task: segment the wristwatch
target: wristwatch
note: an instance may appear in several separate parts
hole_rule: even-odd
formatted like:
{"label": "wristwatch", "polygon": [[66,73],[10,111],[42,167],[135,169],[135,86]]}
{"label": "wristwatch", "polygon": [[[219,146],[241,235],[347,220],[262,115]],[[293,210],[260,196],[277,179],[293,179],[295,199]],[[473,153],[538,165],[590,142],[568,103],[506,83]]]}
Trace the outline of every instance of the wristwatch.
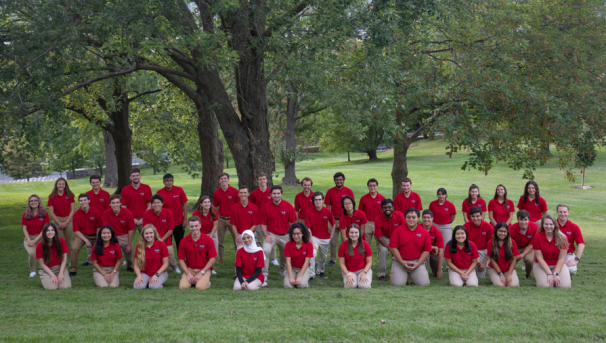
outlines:
{"label": "wristwatch", "polygon": [[114,269],[113,272],[115,273],[119,272],[118,271]]}
{"label": "wristwatch", "polygon": [[160,274],[156,272],[155,275],[155,276],[159,277],[160,275]]}
{"label": "wristwatch", "polygon": [[203,269],[201,272],[202,275],[205,275],[205,271]]}
{"label": "wristwatch", "polygon": [[498,274],[498,275],[502,275],[503,273],[501,270]]}
{"label": "wristwatch", "polygon": [[581,262],[580,261],[580,258],[575,256],[574,260],[577,261]]}
{"label": "wristwatch", "polygon": [[559,276],[559,273],[554,272],[553,275],[558,276]]}

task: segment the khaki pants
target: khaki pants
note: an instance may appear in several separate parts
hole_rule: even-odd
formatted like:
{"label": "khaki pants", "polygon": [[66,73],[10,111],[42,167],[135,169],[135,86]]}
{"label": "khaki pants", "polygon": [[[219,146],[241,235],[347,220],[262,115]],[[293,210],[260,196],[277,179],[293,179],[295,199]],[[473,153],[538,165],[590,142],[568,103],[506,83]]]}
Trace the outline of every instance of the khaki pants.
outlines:
{"label": "khaki pants", "polygon": [[433,225],[440,230],[441,234],[442,233],[444,245],[446,246],[446,245],[452,238],[452,224],[442,224],[444,225],[436,224],[434,223]]}
{"label": "khaki pants", "polygon": [[[307,289],[309,284],[310,272],[310,268],[307,268],[303,274],[301,281],[301,284],[300,284],[296,286],[291,285],[288,273],[284,276],[284,288],[292,289],[293,288],[303,289]],[[301,269],[297,268],[292,268],[293,277],[296,279],[301,271]]]}
{"label": "khaki pants", "polygon": [[219,260],[224,260],[224,242],[226,234],[229,232],[229,234],[232,238],[234,249],[236,252],[236,239],[233,235],[229,221],[229,219],[224,219],[219,216],[218,223],[218,227],[217,231],[218,237],[218,246],[219,244],[218,256]]}
{"label": "khaki pants", "polygon": [[[262,282],[257,278],[252,282],[248,284],[248,290],[257,290],[262,287]],[[242,290],[241,285],[241,284],[238,278],[236,278],[233,289],[235,291]]]}
{"label": "khaki pants", "polygon": [[[107,287],[114,288],[119,286],[119,272],[117,272],[114,276],[114,278],[111,283],[109,283],[105,280],[104,276],[95,269],[94,269],[93,273],[93,277],[95,282],[98,287]],[[101,267],[103,266],[99,267],[106,273],[110,273],[113,271],[114,267]]]}
{"label": "khaki pants", "polygon": [[[265,262],[263,270],[263,274],[266,280],[268,276],[269,262],[270,264],[269,256],[273,248],[274,250],[277,244],[280,251],[281,259],[283,258],[283,254],[286,243],[289,241],[289,234],[281,235],[276,235],[271,232],[268,232],[273,239],[273,243],[268,243],[266,239],[263,244],[263,249],[265,256]],[[280,265],[280,273],[284,272],[286,270],[285,266]]]}
{"label": "khaki pants", "polygon": [[[475,269],[469,274],[468,279],[467,281],[463,281],[461,275],[457,273],[450,269],[448,269],[448,273],[449,279],[451,286],[461,287],[464,285],[475,287],[479,285],[478,279],[476,273]],[[467,270],[461,270],[464,274]]]}
{"label": "khaki pants", "polygon": [[[524,255],[523,262],[526,269],[526,275],[530,275],[531,272],[534,265],[534,261],[535,257],[534,250],[530,250],[532,251],[525,256]],[[519,252],[522,253],[526,247],[518,247]]]}
{"label": "khaki pants", "polygon": [[[52,290],[70,288],[72,287],[71,280],[67,271],[64,271],[64,280],[61,284],[57,285],[53,284],[51,276],[42,269],[40,269],[39,274],[43,287],[47,290]],[[57,265],[49,268],[56,276],[58,276],[60,269],[61,265]]]}
{"label": "khaki pants", "polygon": [[[571,267],[567,267],[571,276],[576,274],[577,272],[577,265]],[[568,253],[566,257],[565,262],[566,263],[575,259],[576,255]]]}
{"label": "khaki pants", "polygon": [[[204,274],[199,281],[195,284],[195,288],[199,290],[205,290],[209,288],[211,284],[210,279],[212,274],[210,270]],[[179,285],[179,289],[190,289],[193,285],[188,281],[187,277],[187,273],[183,272]],[[199,272],[200,274],[201,269],[194,269],[188,268],[189,272],[196,276]]]}
{"label": "khaki pants", "polygon": [[210,234],[211,233],[207,234],[205,234],[213,240],[215,247],[215,251],[218,252],[218,236],[216,231],[215,234],[215,235],[211,237]]}
{"label": "khaki pants", "polygon": [[317,253],[310,261],[310,275],[315,277],[316,273],[316,259],[317,261],[317,273],[319,274],[325,272],[325,264],[330,244],[331,238],[325,239],[320,239],[312,236],[312,241],[314,245],[314,249],[317,249]]}
{"label": "khaki pants", "polygon": [[374,235],[375,229],[375,225],[373,221],[369,221],[366,223],[365,230],[365,236],[366,240],[370,245]]}
{"label": "khaki pants", "polygon": [[131,250],[128,254],[126,250],[126,249],[128,245],[128,234],[124,235],[116,236],[119,244],[122,250],[123,255],[126,262],[126,268],[128,269],[133,268],[133,257],[134,249],[132,246],[132,241],[131,244]]}
{"label": "khaki pants", "polygon": [[[536,282],[536,286],[544,288],[550,287],[548,280],[548,276],[540,265],[539,263],[535,263],[533,267],[533,273],[535,277]],[[567,266],[564,264],[559,274],[561,282],[559,288],[571,288],[571,278],[569,270]],[[552,273],[554,269],[555,269],[556,265],[548,266]]]}
{"label": "khaki pants", "polygon": [[429,270],[431,267],[431,271],[433,275],[437,277],[438,268],[439,262],[439,256],[437,255],[430,255],[425,261],[425,267]]}
{"label": "khaki pants", "polygon": [[[159,281],[154,284],[150,284],[149,282],[151,278],[151,277],[144,273],[141,273],[142,279],[143,277],[143,281],[141,284],[137,285],[136,286],[133,282],[134,289],[145,289],[149,286],[150,289],[162,289],[164,284],[167,280],[168,279],[168,275],[166,271],[162,273],[159,275],[158,280]],[[135,280],[136,282],[136,277]]]}
{"label": "khaki pants", "polygon": [[[263,247],[263,243],[264,237],[265,237],[261,228],[261,225],[257,225],[255,233],[257,246],[262,248]],[[271,260],[277,259],[276,258],[276,252],[275,247],[273,248],[271,252]]]}
{"label": "khaki pants", "polygon": [[[378,274],[377,272],[378,277],[384,277],[386,274],[388,263],[388,257],[390,252],[389,248],[384,246],[377,240],[376,240],[378,255],[378,264],[379,262],[378,270]],[[390,243],[390,239],[386,237],[382,238],[388,242],[386,243]]]}
{"label": "khaki pants", "polygon": [[297,219],[296,223],[303,224],[305,224],[305,219],[298,218],[300,219]]}
{"label": "khaki pants", "polygon": [[[390,278],[392,286],[405,286],[407,283],[409,275],[413,281],[415,285],[420,286],[426,286],[430,284],[430,281],[427,270],[424,263],[419,266],[418,268],[411,272],[404,268],[396,259],[392,257],[392,261],[391,274]],[[414,263],[418,261],[418,259],[409,261],[404,259],[404,262],[412,262]]]}
{"label": "khaki pants", "polygon": [[330,246],[330,260],[334,263],[336,263],[337,259],[337,255],[338,251],[339,241],[341,234],[339,227],[339,219],[335,219],[335,229],[331,239]]}
{"label": "khaki pants", "polygon": [[[77,272],[78,264],[78,259],[81,248],[87,245],[85,243],[80,237],[76,236],[74,240],[69,260],[70,264],[69,271],[72,272]],[[96,235],[84,235],[84,237],[90,241],[93,246],[96,240]]]}
{"label": "khaki pants", "polygon": [[[71,261],[70,258],[72,250],[73,230],[73,222],[74,221],[70,220],[64,229],[59,228],[58,222],[57,224],[59,237],[64,238],[64,239],[69,250],[67,254],[67,257],[68,261]],[[69,217],[56,217],[59,219],[63,221],[67,219]]]}
{"label": "khaki pants", "polygon": [[[489,260],[488,262],[489,257],[487,255],[487,249],[483,249],[485,250],[478,250],[479,255],[478,262],[476,268],[475,268],[478,279],[481,278],[485,278],[486,272],[487,268],[488,270],[488,266]],[[485,271],[479,271],[480,263],[484,261],[486,258],[487,260],[486,269],[483,270]]]}
{"label": "khaki pants", "polygon": [[[142,223],[141,225],[136,225],[136,228],[139,234],[140,234],[143,227]],[[142,218],[138,218],[136,219],[140,219]]]}
{"label": "khaki pants", "polygon": [[[28,260],[30,272],[35,272],[36,264],[36,256],[35,258],[36,252],[36,244],[32,247],[28,246],[28,240],[24,238],[24,247],[28,254]],[[29,235],[30,240],[34,240],[37,236],[38,235]]]}
{"label": "khaki pants", "polygon": [[173,270],[177,268],[178,266],[177,261],[175,257],[173,246],[172,244],[171,246],[167,246],[167,249],[169,253],[169,265]]}
{"label": "khaki pants", "polygon": [[[494,286],[499,286],[503,287],[504,286],[501,282],[500,276],[498,274],[495,269],[491,268],[487,268],[489,277]],[[513,270],[512,275],[512,283],[507,287],[519,287],[519,279],[515,270]],[[509,272],[504,272],[504,275],[507,276]]]}
{"label": "khaki pants", "polygon": [[360,276],[362,273],[364,269],[362,269],[354,272],[350,270],[350,274],[354,274],[353,275],[354,280],[353,285],[348,285],[346,281],[347,281],[347,274],[342,274],[344,284],[344,288],[358,288],[367,289],[371,288],[372,280],[372,269],[370,269],[367,273],[366,278],[367,276],[368,282],[364,283],[360,282]]}

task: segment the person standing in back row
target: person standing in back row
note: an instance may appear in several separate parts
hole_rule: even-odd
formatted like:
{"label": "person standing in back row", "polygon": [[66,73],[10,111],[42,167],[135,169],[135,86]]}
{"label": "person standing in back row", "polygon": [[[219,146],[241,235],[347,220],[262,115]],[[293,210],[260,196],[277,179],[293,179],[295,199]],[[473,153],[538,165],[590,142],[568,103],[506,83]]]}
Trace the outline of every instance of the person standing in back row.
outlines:
{"label": "person standing in back row", "polygon": [[153,225],[162,242],[165,244],[169,254],[169,264],[173,271],[177,273],[181,273],[176,260],[172,240],[172,233],[174,226],[174,218],[172,213],[169,209],[163,208],[164,199],[158,193],[151,197],[151,204],[152,208],[150,210],[146,211],[143,217],[143,225],[147,227],[148,223]]}
{"label": "person standing in back row", "polygon": [[[334,226],[339,227],[339,220],[343,215],[343,209],[341,205],[342,198],[348,195],[352,197],[355,200],[354,194],[352,190],[344,186],[345,176],[342,172],[336,172],[333,177],[335,187],[329,189],[326,194],[325,201],[326,206],[332,211],[336,224]],[[337,254],[337,248],[340,234],[340,230],[335,230],[331,239],[330,250],[330,261],[325,265],[332,266],[336,264]]]}
{"label": "person standing in back row", "polygon": [[297,214],[297,222],[304,225],[306,217],[305,217],[307,210],[313,208],[314,206],[312,199],[312,195],[313,193],[311,189],[313,182],[310,177],[305,177],[301,182],[302,187],[303,191],[297,194],[295,197],[294,209]]}
{"label": "person standing in back row", "polygon": [[133,265],[133,244],[134,234],[136,227],[133,216],[130,210],[121,206],[121,196],[118,194],[114,194],[109,197],[110,208],[104,212],[102,217],[103,225],[107,225],[111,226],[115,233],[123,254],[125,258],[126,266],[128,272],[134,272]]}
{"label": "person standing in back row", "polygon": [[306,217],[305,224],[311,232],[311,241],[317,250],[317,254],[311,258],[310,267],[310,277],[309,281],[314,281],[316,273],[316,264],[319,277],[324,278],[328,277],[324,274],[326,258],[329,248],[332,235],[335,229],[335,221],[331,210],[323,206],[324,196],[322,192],[317,191],[312,196],[314,208],[308,210]]}
{"label": "person standing in back row", "polygon": [[133,215],[136,227],[140,234],[143,225],[143,216],[147,210],[151,208],[150,200],[153,194],[149,186],[140,182],[141,178],[140,170],[137,168],[132,168],[130,178],[131,184],[123,188],[120,195],[121,195],[122,205],[130,211]]}
{"label": "person standing in back row", "polygon": [[90,201],[89,197],[85,192],[79,195],[78,200],[80,207],[75,213],[73,217],[73,229],[75,237],[73,244],[73,249],[70,256],[70,264],[69,273],[70,277],[75,276],[77,271],[79,253],[82,247],[85,246],[92,248],[97,238],[98,230],[103,226],[102,219],[102,214],[96,209],[89,206]]}
{"label": "person standing in back row", "polygon": [[374,221],[376,217],[382,214],[381,202],[386,198],[378,193],[378,181],[373,178],[367,181],[367,185],[369,193],[361,197],[358,207],[360,211],[362,211],[366,215],[367,221],[364,231],[365,231],[365,239],[370,245],[374,235],[375,227],[375,223]]}
{"label": "person standing in back row", "polygon": [[60,178],[56,180],[54,188],[48,199],[47,205],[49,209],[49,213],[52,220],[57,226],[57,235],[65,240],[68,248],[67,256],[68,262],[71,253],[73,237],[73,224],[72,219],[75,212],[75,196],[70,190],[66,179]]}
{"label": "person standing in back row", "polygon": [[219,212],[218,228],[217,228],[219,248],[218,255],[219,260],[216,262],[220,264],[224,263],[224,243],[226,232],[229,231],[233,241],[234,247],[236,244],[236,239],[231,232],[231,226],[230,222],[231,216],[231,209],[234,204],[238,203],[239,199],[237,189],[229,185],[229,174],[225,173],[221,173],[219,176],[219,181],[220,187],[213,192],[213,207]]}
{"label": "person standing in back row", "polygon": [[447,192],[445,188],[438,188],[437,193],[438,200],[431,201],[429,208],[433,213],[433,224],[439,229],[442,234],[443,240],[447,242],[451,240],[452,236],[452,224],[454,221],[457,213],[454,204],[447,200]]}
{"label": "person standing in back row", "polygon": [[42,234],[42,229],[45,224],[49,223],[49,217],[39,196],[33,193],[29,198],[26,212],[22,215],[21,225],[23,225],[23,232],[25,237],[24,246],[29,256],[29,264],[30,272],[29,277],[33,277],[37,275],[35,267],[36,267],[36,245],[43,238]]}
{"label": "person standing in back row", "polygon": [[[90,207],[98,210],[101,215],[109,208],[109,200],[110,194],[106,191],[101,188],[102,179],[101,176],[95,174],[89,177],[89,182],[92,187],[92,189],[85,193],[90,197]],[[87,261],[81,265],[83,267],[93,265],[93,263],[90,257],[92,251],[92,247],[87,247],[87,251],[88,255]]]}
{"label": "person standing in back row", "polygon": [[518,260],[524,260],[524,264],[526,273],[526,278],[528,279],[532,278],[531,274],[534,264],[535,257],[533,248],[531,242],[538,230],[538,225],[529,221],[529,213],[525,210],[521,210],[517,212],[517,218],[518,222],[509,226],[509,230],[511,238],[516,244],[520,253],[517,257]]}
{"label": "person standing in back row", "polygon": [[548,213],[548,208],[545,199],[540,196],[539,188],[536,182],[531,180],[526,183],[524,191],[524,195],[520,197],[517,207],[520,210],[525,210],[529,212],[530,217],[530,221],[540,226],[540,221],[543,216]]}
{"label": "person standing in back row", "polygon": [[500,184],[496,188],[494,198],[489,202],[488,207],[488,211],[490,223],[493,227],[500,222],[504,222],[508,225],[510,225],[512,221],[514,214],[515,210],[514,205],[512,201],[507,199],[507,191],[504,185]]}
{"label": "person standing in back row", "polygon": [[423,209],[421,199],[419,195],[411,190],[412,182],[410,178],[405,178],[400,181],[402,192],[396,195],[394,202],[394,210],[404,213],[407,209],[411,208],[415,208],[420,211],[424,210]]}
{"label": "person standing in back row", "polygon": [[232,235],[236,237],[235,253],[241,247],[244,245],[241,239],[241,235],[245,230],[249,230],[255,232],[256,228],[260,223],[260,211],[256,206],[249,201],[249,193],[248,186],[242,184],[239,188],[239,196],[240,202],[232,206],[230,222],[232,230]]}
{"label": "person standing in back row", "polygon": [[[271,191],[267,185],[267,178],[266,174],[262,173],[257,176],[257,182],[258,188],[251,192],[250,197],[250,202],[257,206],[258,208],[260,212],[264,205],[272,201],[271,195]],[[260,225],[257,225],[257,228],[255,232],[255,238],[256,244],[260,247],[262,247],[264,236],[263,231]],[[270,258],[272,264],[276,265],[280,265],[281,268],[285,268],[285,260],[281,259],[279,263],[276,257],[276,249],[272,249]]]}
{"label": "person standing in back row", "polygon": [[164,200],[163,208],[168,209],[172,212],[174,220],[173,238],[174,238],[177,252],[180,242],[184,236],[184,221],[187,217],[188,212],[187,205],[188,199],[182,187],[174,186],[174,175],[168,173],[163,176],[163,183],[165,187],[157,191],[157,194],[161,195]]}
{"label": "person standing in back row", "polygon": [[468,195],[467,199],[464,200],[462,204],[462,208],[461,212],[463,213],[463,218],[465,223],[470,221],[471,219],[469,215],[469,210],[473,207],[479,207],[482,211],[482,220],[485,220],[485,216],[487,211],[488,211],[486,202],[480,195],[480,191],[478,185],[472,184],[469,188]]}
{"label": "person standing in back row", "polygon": [[558,223],[559,231],[567,237],[568,243],[568,249],[565,263],[571,275],[575,275],[577,272],[577,265],[580,261],[585,247],[585,243],[579,226],[568,220],[569,208],[567,204],[557,204]]}
{"label": "person standing in back row", "polygon": [[471,221],[464,224],[464,228],[466,229],[466,235],[468,240],[474,243],[474,245],[478,251],[478,256],[476,268],[476,274],[478,278],[484,278],[486,273],[486,267],[490,258],[487,254],[488,242],[493,236],[493,226],[489,223],[481,219],[481,209],[478,207],[472,207],[470,210]]}

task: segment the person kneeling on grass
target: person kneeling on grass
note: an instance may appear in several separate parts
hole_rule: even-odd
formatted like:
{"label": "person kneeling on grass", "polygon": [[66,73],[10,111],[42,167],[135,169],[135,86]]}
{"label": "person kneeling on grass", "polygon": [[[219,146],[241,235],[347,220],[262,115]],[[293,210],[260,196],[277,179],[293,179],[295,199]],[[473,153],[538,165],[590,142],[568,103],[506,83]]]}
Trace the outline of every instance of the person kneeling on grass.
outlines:
{"label": "person kneeling on grass", "polygon": [[535,262],[533,269],[537,287],[550,287],[571,288],[571,278],[569,270],[565,263],[569,243],[566,235],[561,232],[554,216],[548,215],[542,216],[541,225],[537,233],[531,242],[535,255]]}
{"label": "person kneeling on grass", "polygon": [[488,268],[488,274],[494,286],[502,286],[519,287],[519,280],[515,270],[517,261],[517,257],[519,253],[516,243],[511,239],[509,230],[506,223],[501,222],[496,225],[492,240],[488,241],[487,256],[491,259]]}
{"label": "person kneeling on grass", "polygon": [[340,245],[338,252],[340,269],[341,269],[345,288],[371,288],[372,278],[372,254],[370,246],[367,242],[361,239],[361,228],[356,224],[351,224],[348,231],[348,239]]}
{"label": "person kneeling on grass", "polygon": [[101,227],[97,235],[90,257],[93,262],[93,277],[95,282],[98,287],[118,287],[119,283],[118,270],[123,257],[120,245],[113,229],[108,225],[106,225]]}
{"label": "person kneeling on grass", "polygon": [[69,250],[65,240],[58,235],[58,227],[53,223],[46,223],[42,230],[42,239],[36,246],[36,258],[38,259],[40,266],[39,274],[43,287],[48,290],[52,290],[68,288],[72,288],[70,276],[65,274],[65,270],[67,259],[67,254]]}
{"label": "person kneeling on grass", "polygon": [[243,246],[238,249],[236,255],[236,260],[235,264],[237,277],[234,283],[234,290],[256,290],[262,287],[265,280],[262,270],[265,264],[265,256],[263,248],[257,246],[254,233],[250,230],[245,230],[241,235]]}
{"label": "person kneeling on grass", "polygon": [[191,234],[184,238],[179,245],[178,254],[179,263],[184,273],[179,284],[179,289],[188,289],[194,287],[200,290],[207,290],[210,286],[211,271],[216,259],[217,254],[213,239],[206,235],[201,234],[201,220],[198,216],[193,216],[188,219],[188,224]]}
{"label": "person kneeling on grass", "polygon": [[464,285],[478,287],[478,278],[475,269],[478,262],[479,254],[476,245],[468,239],[467,231],[464,226],[456,226],[453,232],[453,239],[447,243],[444,257],[449,268],[448,272],[449,276],[449,280],[452,286],[462,287]]}
{"label": "person kneeling on grass", "polygon": [[143,227],[141,232],[139,241],[136,247],[135,252],[136,263],[134,265],[134,269],[137,276],[134,283],[134,289],[144,289],[148,287],[151,289],[161,289],[168,278],[167,270],[169,263],[169,253],[166,245],[161,239],[154,225],[148,224]]}
{"label": "person kneeling on grass", "polygon": [[309,231],[304,224],[297,223],[290,225],[289,232],[290,241],[285,244],[284,255],[286,259],[286,263],[287,273],[284,278],[284,288],[294,288],[305,289],[309,287],[310,269],[310,261],[314,254],[314,247],[310,240],[310,235]]}

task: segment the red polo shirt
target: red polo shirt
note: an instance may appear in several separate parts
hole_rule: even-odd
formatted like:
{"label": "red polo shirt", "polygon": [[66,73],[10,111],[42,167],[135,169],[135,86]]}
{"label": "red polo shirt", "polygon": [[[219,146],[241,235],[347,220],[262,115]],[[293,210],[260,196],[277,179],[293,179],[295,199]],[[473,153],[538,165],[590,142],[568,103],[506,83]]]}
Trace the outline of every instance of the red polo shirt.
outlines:
{"label": "red polo shirt", "polygon": [[450,248],[448,247],[445,248],[444,259],[451,259],[453,264],[460,270],[467,270],[471,265],[473,259],[479,259],[479,254],[478,249],[474,243],[470,241],[469,243],[470,247],[470,252],[465,252],[465,247],[461,248],[456,244],[457,252],[453,254],[450,252]]}
{"label": "red polo shirt", "polygon": [[265,191],[266,192],[262,192],[259,187],[253,191],[250,195],[249,200],[254,204],[260,209],[266,204],[270,202],[272,202],[271,194],[271,190],[268,186]]}
{"label": "red polo shirt", "polygon": [[532,239],[536,234],[538,230],[538,225],[529,221],[528,228],[525,233],[522,233],[518,222],[509,226],[510,235],[512,240],[515,241],[518,247],[523,248],[530,244]]}
{"label": "red polo shirt", "polygon": [[75,202],[74,197],[69,197],[69,195],[65,193],[60,196],[58,194],[48,199],[47,206],[53,206],[53,210],[54,214],[58,217],[68,217],[71,211],[71,204]]}
{"label": "red polo shirt", "polygon": [[161,195],[164,201],[163,204],[163,208],[170,209],[173,215],[175,225],[182,225],[184,220],[183,215],[183,209],[182,205],[187,203],[188,199],[184,191],[181,187],[173,186],[169,192],[165,187],[157,191],[157,194]]}
{"label": "red polo shirt", "polygon": [[[161,268],[163,264],[161,259],[169,256],[168,250],[166,244],[160,240],[155,240],[151,247],[145,246],[145,268],[140,272],[151,277]],[[137,256],[138,250],[139,245],[137,244],[135,249],[134,256]]]}
{"label": "red polo shirt", "polygon": [[[531,242],[534,250],[540,250],[542,253],[544,261],[550,266],[556,265],[558,261],[560,252],[562,250],[558,246],[554,236],[551,241],[548,240],[544,231],[537,233],[534,237]],[[536,257],[534,262],[538,263],[538,259]]]}
{"label": "red polo shirt", "polygon": [[485,200],[481,198],[478,198],[475,203],[470,204],[469,206],[468,201],[469,200],[465,199],[462,204],[462,212],[467,214],[467,217],[471,220],[470,216],[469,211],[472,207],[479,207],[482,211],[482,213],[486,213],[488,210]]}
{"label": "red polo shirt", "polygon": [[179,244],[178,255],[178,260],[184,260],[188,268],[195,269],[204,269],[209,260],[216,257],[217,253],[215,248],[213,239],[203,233],[198,240],[194,240],[190,234],[183,239]]}
{"label": "red polo shirt", "polygon": [[486,221],[482,221],[481,226],[476,226],[471,220],[463,225],[467,230],[469,242],[470,241],[474,243],[478,250],[483,250],[487,249],[487,245],[488,241],[492,239],[494,229],[492,225]]}
{"label": "red polo shirt", "polygon": [[132,183],[122,189],[121,193],[122,205],[127,207],[132,213],[134,218],[141,219],[147,209],[147,204],[149,204],[152,196],[152,192],[150,187],[145,184],[141,183],[138,189],[133,188]]}
{"label": "red polo shirt", "polygon": [[313,191],[311,191],[309,195],[310,196],[305,196],[304,192],[302,192],[298,193],[295,197],[294,206],[295,212],[298,212],[299,219],[305,219],[306,214],[308,209],[314,208],[313,200],[312,199]]}
{"label": "red polo shirt", "polygon": [[409,208],[415,208],[420,211],[423,211],[422,202],[420,196],[416,193],[411,191],[411,195],[409,197],[405,197],[404,192],[397,194],[394,200],[394,209],[403,213]]}
{"label": "red polo shirt", "polygon": [[[160,214],[156,215],[153,208],[146,211],[143,217],[143,226],[150,224],[154,225],[158,233],[161,238],[169,231],[174,229],[174,221],[172,212],[168,209],[162,208]],[[172,246],[172,234],[163,242],[168,246]]]}
{"label": "red polo shirt", "polygon": [[488,211],[492,211],[494,219],[497,223],[502,222],[507,222],[510,216],[510,213],[515,212],[514,204],[511,200],[507,199],[507,210],[502,203],[499,203],[497,199],[491,199],[488,205]]}
{"label": "red polo shirt", "polygon": [[128,232],[136,229],[136,226],[134,222],[134,218],[130,210],[121,207],[119,215],[115,215],[111,208],[104,212],[102,217],[103,225],[110,225],[113,229],[116,235],[120,236],[128,234]]}
{"label": "red polo shirt", "polygon": [[[353,216],[345,215],[347,214],[342,215],[339,221],[339,230],[347,230],[346,233],[348,234],[350,226],[353,224],[356,224],[361,227],[367,223],[367,219],[363,211],[358,210],[354,210]],[[364,235],[362,235],[362,240],[366,240]]]}
{"label": "red polo shirt", "polygon": [[366,257],[371,257],[372,253],[370,245],[366,241],[362,241],[358,240],[358,244],[364,244],[364,255],[360,255],[358,251],[358,247],[353,247],[353,256],[349,256],[347,249],[348,245],[348,241],[342,242],[339,248],[338,253],[338,257],[344,257],[347,270],[351,272],[356,272],[362,270],[366,265]]}
{"label": "red polo shirt", "polygon": [[325,205],[331,206],[331,210],[335,218],[340,218],[343,214],[343,210],[341,204],[341,199],[347,195],[351,196],[355,200],[354,194],[352,190],[344,186],[340,190],[336,186],[329,189],[326,194],[324,201]]}
{"label": "red polo shirt", "polygon": [[334,217],[331,210],[325,207],[324,207],[319,211],[314,207],[307,211],[305,220],[305,224],[311,231],[313,236],[319,239],[330,239],[329,223],[334,226],[335,222]]}
{"label": "red polo shirt", "polygon": [[568,253],[573,254],[576,249],[575,242],[576,245],[581,244],[585,244],[581,231],[578,225],[574,224],[568,219],[564,226],[560,225],[559,220],[557,220],[560,231],[564,233],[567,236],[569,245],[568,248]]}
{"label": "red polo shirt", "polygon": [[[443,240],[443,236],[441,232],[438,228],[433,225],[432,225],[429,231],[428,232],[430,236],[431,244],[433,246],[437,246],[439,250],[440,249],[444,249],[445,243]],[[422,228],[426,230],[424,227]],[[433,250],[432,253],[433,255]]]}
{"label": "red polo shirt", "polygon": [[204,234],[210,234],[212,231],[214,223],[218,221],[218,214],[215,209],[210,208],[211,211],[215,211],[215,216],[214,220],[212,220],[210,211],[206,216],[202,215],[200,211],[196,211],[191,215],[194,216],[198,216],[201,220],[201,232]]}
{"label": "red polo shirt", "polygon": [[432,251],[430,235],[424,228],[418,226],[415,230],[411,230],[407,225],[404,225],[392,232],[389,247],[398,249],[403,260],[415,260],[419,258],[424,251],[430,252]]}
{"label": "red polo shirt", "polygon": [[[505,257],[505,249],[502,245],[499,249],[499,254],[500,258],[497,261],[500,271],[504,272],[508,272],[512,261],[507,261]],[[512,252],[513,259],[515,259],[515,256],[520,255],[516,243],[512,239],[511,253]],[[492,239],[488,243],[487,253],[487,257],[490,258],[492,250]],[[491,261],[488,266],[494,268]]]}
{"label": "red polo shirt", "polygon": [[[243,247],[237,250],[235,266],[242,268],[242,275],[245,280],[251,277],[255,273],[257,268],[261,267],[262,269],[264,266],[264,253],[261,249],[255,253],[247,253]],[[261,272],[257,278],[259,281],[264,282],[265,278]]]}
{"label": "red polo shirt", "polygon": [[369,192],[361,198],[358,205],[359,210],[365,213],[366,217],[369,221],[373,221],[378,215],[382,215],[381,201],[385,199],[385,197],[378,193],[373,199]]}
{"label": "red polo shirt", "polygon": [[37,235],[41,233],[44,225],[49,222],[49,216],[48,214],[43,218],[36,216],[34,218],[30,219],[29,220],[25,219],[25,212],[22,216],[21,225],[25,225],[27,229],[29,235]]}
{"label": "red polo shirt", "polygon": [[99,193],[95,194],[94,190],[89,190],[86,194],[90,197],[90,201],[89,206],[98,210],[102,215],[105,210],[109,209],[109,200],[110,194],[106,191],[100,188]]}
{"label": "red polo shirt", "polygon": [[[58,265],[62,263],[63,256],[58,256],[56,247],[54,241],[53,244],[50,248],[50,262],[46,264],[48,268]],[[36,259],[44,259],[44,254],[42,246],[43,242],[42,240],[36,244]],[[62,247],[62,254],[69,252],[68,246],[63,238],[59,237]]]}
{"label": "red polo shirt", "polygon": [[123,257],[120,245],[117,243],[110,243],[107,247],[103,246],[103,255],[99,255],[95,254],[95,249],[96,243],[93,247],[90,257],[91,260],[97,260],[99,266],[104,267],[115,267],[117,261],[123,258]]}
{"label": "red polo shirt", "polygon": [[531,222],[534,222],[542,219],[542,212],[547,212],[548,210],[547,203],[543,197],[539,197],[539,200],[537,204],[536,198],[533,200],[527,199],[526,203],[524,203],[524,196],[521,196],[518,203],[517,208],[521,210],[523,209],[529,212],[529,218]]}
{"label": "red polo shirt", "polygon": [[82,234],[90,236],[96,235],[97,229],[103,226],[102,217],[101,213],[96,209],[89,207],[89,211],[85,213],[81,208],[76,211],[73,217],[73,232],[78,232],[79,230]]}
{"label": "red polo shirt", "polygon": [[278,206],[272,202],[265,205],[264,206],[261,211],[261,224],[266,225],[268,231],[276,235],[282,235],[287,234],[290,224],[296,222],[296,217],[294,209],[292,205],[283,199]]}
{"label": "red polo shirt", "polygon": [[253,226],[260,224],[259,211],[256,205],[253,204],[249,201],[246,207],[243,207],[240,202],[232,206],[231,213],[230,224],[235,225],[238,233],[241,234],[246,230],[249,230]]}
{"label": "red polo shirt", "polygon": [[305,243],[305,242],[302,243],[301,248],[297,248],[296,244],[293,240],[286,243],[284,251],[284,256],[292,258],[290,259],[291,267],[300,269],[304,266],[305,258],[313,258],[313,243],[309,242]]}
{"label": "red polo shirt", "polygon": [[219,187],[218,189],[213,192],[213,206],[219,209],[219,215],[226,217],[231,217],[231,207],[240,201],[239,196],[239,191],[235,188],[229,185],[226,191]]}
{"label": "red polo shirt", "polygon": [[400,227],[406,226],[406,221],[404,216],[401,212],[397,211],[392,211],[392,219],[388,219],[382,213],[375,218],[375,231],[374,233],[375,237],[385,237],[389,239],[391,238],[393,232]]}
{"label": "red polo shirt", "polygon": [[435,200],[430,203],[429,209],[434,213],[434,218],[433,222],[436,224],[443,225],[451,223],[451,215],[457,215],[456,209],[453,203],[447,200],[441,206],[438,200]]}

